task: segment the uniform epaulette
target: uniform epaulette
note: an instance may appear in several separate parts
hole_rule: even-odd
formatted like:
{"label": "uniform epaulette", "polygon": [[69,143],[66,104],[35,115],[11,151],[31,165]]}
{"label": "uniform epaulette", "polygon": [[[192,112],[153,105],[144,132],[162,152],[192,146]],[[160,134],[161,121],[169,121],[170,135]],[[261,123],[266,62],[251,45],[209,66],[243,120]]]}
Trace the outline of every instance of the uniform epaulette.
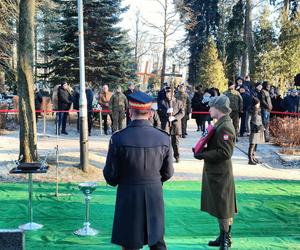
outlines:
{"label": "uniform epaulette", "polygon": [[126,126],[125,128],[118,130],[114,132],[113,132],[112,136],[113,136],[121,132],[127,128]]}
{"label": "uniform epaulette", "polygon": [[169,134],[165,131],[159,128],[156,127],[154,128],[168,135],[169,137]]}

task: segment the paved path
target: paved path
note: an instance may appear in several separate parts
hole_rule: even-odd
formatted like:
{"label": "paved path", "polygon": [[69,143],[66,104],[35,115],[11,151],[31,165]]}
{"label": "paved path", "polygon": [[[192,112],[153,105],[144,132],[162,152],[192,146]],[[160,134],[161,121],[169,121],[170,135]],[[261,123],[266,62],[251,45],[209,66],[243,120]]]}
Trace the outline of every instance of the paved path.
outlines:
{"label": "paved path", "polygon": [[[300,169],[279,169],[277,164],[276,169],[263,158],[268,159],[273,157],[274,152],[266,150],[262,150],[259,159],[262,163],[254,166],[247,164],[248,160],[246,155],[239,149],[247,150],[248,142],[248,138],[241,138],[234,151],[233,160],[233,165],[234,175],[236,179],[277,179],[300,180]],[[39,133],[38,140],[38,149],[40,155],[44,155],[49,154],[48,158],[51,164],[55,164],[55,147],[58,142],[60,154],[60,167],[66,169],[70,172],[79,162],[79,137],[73,124],[69,131],[69,136],[61,136],[57,139],[54,133],[54,124],[48,123],[47,132],[50,134],[45,138]],[[180,163],[174,163],[175,169],[175,174],[172,180],[200,180],[202,175],[203,161],[194,159],[191,149],[199,139],[200,133],[196,132],[196,128],[194,120],[190,120],[188,126],[188,137],[180,140],[180,146],[181,156]],[[110,136],[99,135],[99,131],[94,130],[89,140],[89,152],[90,162],[98,179],[103,180],[101,168],[102,169],[104,164]],[[15,131],[8,135],[0,135],[0,176],[5,176],[13,165],[12,160],[17,158],[19,145],[18,131]],[[41,122],[39,122],[38,132],[42,132]],[[262,149],[269,147],[266,145],[260,145],[259,148]],[[75,177],[72,181],[78,181]],[[79,170],[78,174],[82,173]],[[62,176],[64,174],[62,169]]]}

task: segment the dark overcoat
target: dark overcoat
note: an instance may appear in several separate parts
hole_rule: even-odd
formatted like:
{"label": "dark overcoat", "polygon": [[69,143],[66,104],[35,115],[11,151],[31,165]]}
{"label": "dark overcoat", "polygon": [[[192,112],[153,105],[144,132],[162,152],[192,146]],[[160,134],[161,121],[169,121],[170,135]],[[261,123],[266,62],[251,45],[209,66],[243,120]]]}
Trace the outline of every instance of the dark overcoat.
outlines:
{"label": "dark overcoat", "polygon": [[[217,121],[218,122],[214,125],[215,131],[208,143],[207,146],[200,155],[200,159],[204,159],[204,166],[202,180],[201,210],[206,212],[220,219],[225,219],[232,218],[237,211],[235,187],[232,169],[232,165],[231,156],[232,158],[236,137],[235,130],[233,126],[232,121],[229,115],[225,115]],[[196,159],[197,155],[195,155]]]}
{"label": "dark overcoat", "polygon": [[112,243],[124,246],[127,248],[142,248],[144,244],[152,245],[156,244],[164,236],[164,208],[162,183],[172,177],[174,171],[173,167],[172,148],[170,145],[170,137],[164,132],[154,128],[150,122],[146,120],[133,120],[126,128],[115,133],[111,138],[105,166],[103,172],[107,183],[113,186],[118,186],[112,236]]}
{"label": "dark overcoat", "polygon": [[58,110],[69,110],[71,106],[72,102],[72,97],[69,91],[60,86],[58,89],[58,95],[57,93],[58,101]]}
{"label": "dark overcoat", "polygon": [[[171,102],[166,99],[164,99],[161,103],[159,107],[161,123],[161,129],[167,132],[168,134],[173,135],[180,135],[182,134],[181,119],[185,116],[185,112],[184,108],[183,103],[175,98],[172,98]],[[173,113],[171,115],[175,117],[175,121],[169,122],[169,115],[167,112],[168,108],[172,108],[171,107],[173,108]]]}

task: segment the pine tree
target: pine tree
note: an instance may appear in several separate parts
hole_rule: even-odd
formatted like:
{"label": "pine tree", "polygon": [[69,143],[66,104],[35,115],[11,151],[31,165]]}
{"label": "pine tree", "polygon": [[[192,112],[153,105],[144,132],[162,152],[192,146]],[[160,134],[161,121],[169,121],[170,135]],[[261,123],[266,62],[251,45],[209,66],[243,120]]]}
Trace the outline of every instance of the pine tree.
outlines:
{"label": "pine tree", "polygon": [[[84,21],[86,80],[92,82],[96,88],[101,83],[109,84],[113,86],[124,83],[131,79],[135,78],[132,50],[126,37],[125,31],[121,30],[117,25],[120,21],[120,14],[126,10],[120,6],[121,0],[86,0],[84,3]],[[53,85],[65,80],[72,84],[79,84],[78,36],[77,11],[76,0],[60,1],[56,0],[58,5],[56,8],[57,13],[55,34],[60,37],[59,41],[51,45],[47,52],[48,56],[52,58],[47,67],[50,69],[49,74],[50,80]]]}
{"label": "pine tree", "polygon": [[0,84],[2,85],[0,91],[4,91],[4,81],[7,87],[8,85],[10,89],[16,90],[17,84],[16,85],[17,75],[17,64],[16,59],[17,57],[15,52],[17,37],[17,28],[18,18],[19,1],[15,0],[9,1],[0,1]]}
{"label": "pine tree", "polygon": [[243,40],[243,27],[245,15],[244,14],[244,4],[242,0],[239,0],[233,8],[232,13],[232,17],[229,21],[227,25],[227,29],[229,34],[229,41],[230,41],[227,45],[226,49],[227,57],[226,73],[227,77],[231,80],[235,80],[236,75],[240,73],[240,64],[242,55],[246,48],[246,45]]}
{"label": "pine tree", "polygon": [[280,56],[280,48],[277,46],[275,33],[272,22],[270,20],[270,10],[268,6],[265,6],[261,14],[260,15],[258,25],[255,30],[254,35],[256,47],[255,48],[255,72],[254,79],[258,81],[266,80],[270,82],[275,82],[277,77],[278,59]]}
{"label": "pine tree", "polygon": [[188,82],[193,85],[198,85],[199,65],[199,61],[204,47],[207,42],[209,36],[212,35],[216,36],[217,29],[219,22],[220,16],[218,12],[218,1],[214,0],[180,0],[182,1],[177,1],[178,9],[181,15],[181,19],[184,21],[187,32],[187,38],[189,46],[190,57],[189,66],[189,77]]}
{"label": "pine tree", "polygon": [[280,80],[281,84],[290,87],[293,81],[295,75],[300,72],[300,59],[299,61],[300,55],[300,14],[299,10],[293,14],[290,18],[285,17],[283,12],[282,17],[282,21],[279,39],[279,44],[281,51],[281,55],[279,68]]}
{"label": "pine tree", "polygon": [[224,91],[226,88],[226,80],[223,66],[221,62],[218,57],[218,53],[215,42],[214,42],[212,38],[210,36],[207,43],[203,49],[203,54],[202,52],[199,64],[199,69],[200,67],[198,78],[199,83],[205,88],[209,88],[214,87],[218,88],[220,91]]}

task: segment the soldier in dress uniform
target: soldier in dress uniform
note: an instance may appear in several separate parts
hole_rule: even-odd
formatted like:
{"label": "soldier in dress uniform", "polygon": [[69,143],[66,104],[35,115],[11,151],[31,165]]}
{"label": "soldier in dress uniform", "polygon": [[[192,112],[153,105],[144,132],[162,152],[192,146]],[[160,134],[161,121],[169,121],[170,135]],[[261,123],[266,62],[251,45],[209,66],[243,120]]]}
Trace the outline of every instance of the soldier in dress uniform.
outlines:
{"label": "soldier in dress uniform", "polygon": [[161,102],[159,107],[161,122],[161,129],[167,132],[171,137],[172,144],[174,155],[176,162],[179,162],[179,156],[180,158],[179,149],[179,139],[182,133],[181,122],[182,118],[184,117],[185,113],[184,107],[182,102],[178,100],[173,96],[173,92],[171,88],[167,86],[166,91],[166,98]]}
{"label": "soldier in dress uniform", "polygon": [[171,178],[174,172],[170,139],[167,133],[153,127],[149,120],[153,98],[142,92],[138,91],[129,96],[129,111],[132,122],[124,129],[113,134],[110,141],[108,153],[105,166],[103,172],[107,183],[113,186],[118,186],[112,235],[112,243],[122,246],[122,250],[137,250],[148,244],[151,250],[167,250],[164,240],[164,207],[162,187],[162,183]]}
{"label": "soldier in dress uniform", "polygon": [[226,250],[230,248],[231,244],[231,238],[230,233],[234,215],[237,211],[235,187],[233,175],[231,158],[233,153],[236,137],[235,129],[229,115],[231,111],[229,98],[223,95],[215,97],[209,102],[210,108],[209,112],[212,118],[218,120],[214,126],[215,131],[203,151],[194,155],[195,158],[200,160],[204,158],[204,166],[202,180],[201,210],[207,212],[218,219],[220,231],[219,237],[215,240],[208,243],[209,246],[220,246],[219,250]]}

